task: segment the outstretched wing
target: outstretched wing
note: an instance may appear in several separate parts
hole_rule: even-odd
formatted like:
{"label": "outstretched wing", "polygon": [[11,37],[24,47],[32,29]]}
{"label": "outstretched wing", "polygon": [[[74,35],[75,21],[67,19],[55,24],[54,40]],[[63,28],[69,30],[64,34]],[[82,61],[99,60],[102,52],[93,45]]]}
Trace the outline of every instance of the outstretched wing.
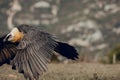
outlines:
{"label": "outstretched wing", "polygon": [[16,54],[16,52],[17,48],[16,50],[17,43],[16,43],[5,42],[3,41],[6,36],[7,35],[4,35],[0,36],[0,65],[4,64],[5,63],[10,63],[10,60],[13,59]]}
{"label": "outstretched wing", "polygon": [[75,60],[79,58],[78,55],[79,57],[79,55],[76,49],[72,46],[66,43],[60,42],[56,42],[59,44],[55,47],[54,51],[69,59]]}
{"label": "outstretched wing", "polygon": [[53,37],[53,36],[47,33],[38,31],[39,32],[34,31],[30,31],[26,33],[23,38],[22,41],[21,40],[18,46],[18,50],[16,55],[12,62],[13,68],[17,69],[19,72],[23,73],[25,77],[30,79],[31,80],[35,79],[36,80],[38,79],[39,75],[42,75],[44,71],[45,72],[47,69],[47,64],[50,60],[51,56],[53,52],[54,47],[58,44],[56,42]]}

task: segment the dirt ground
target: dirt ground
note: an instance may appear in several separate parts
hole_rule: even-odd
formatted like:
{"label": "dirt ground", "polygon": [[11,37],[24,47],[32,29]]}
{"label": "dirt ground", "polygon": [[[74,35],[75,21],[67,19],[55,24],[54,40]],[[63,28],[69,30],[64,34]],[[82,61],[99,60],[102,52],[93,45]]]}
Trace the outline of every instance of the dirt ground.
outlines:
{"label": "dirt ground", "polygon": [[[112,65],[105,64],[89,63],[72,63],[66,64],[58,63],[60,64],[53,63],[51,64],[49,64],[48,67],[48,71],[42,76],[41,77],[42,80],[120,80],[120,64],[116,64]],[[4,66],[0,67],[0,80],[25,80],[22,74],[17,73],[17,71],[11,69],[11,66],[6,65],[2,65]]]}

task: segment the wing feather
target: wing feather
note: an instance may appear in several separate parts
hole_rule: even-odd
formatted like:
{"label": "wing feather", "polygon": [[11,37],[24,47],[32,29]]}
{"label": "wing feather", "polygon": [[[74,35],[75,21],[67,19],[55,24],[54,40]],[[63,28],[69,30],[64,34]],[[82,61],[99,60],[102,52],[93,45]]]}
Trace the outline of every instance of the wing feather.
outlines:
{"label": "wing feather", "polygon": [[[29,59],[32,61],[33,65],[31,65],[30,64],[31,68],[35,68],[33,69],[32,70],[34,76],[37,74],[35,73],[42,74],[43,70],[40,64],[39,65],[39,60],[37,60],[37,59],[33,54],[32,58],[30,55],[31,58]],[[34,58],[33,59],[33,57],[34,57]],[[38,72],[37,73],[37,71],[38,71]]]}
{"label": "wing feather", "polygon": [[[39,55],[37,54],[37,52],[34,52],[34,54],[31,53],[34,57],[33,59],[34,59],[35,62],[39,69],[41,69],[41,70],[43,72],[43,71],[46,71],[46,63],[44,62],[45,60],[44,57],[41,56],[39,57]],[[44,67],[45,64],[45,67]],[[39,66],[39,65],[41,65]],[[39,67],[40,67],[40,68]]]}
{"label": "wing feather", "polygon": [[10,63],[10,60],[12,60],[16,54],[16,49],[17,51],[16,46],[19,44],[17,43],[5,42],[3,41],[6,36],[7,35],[4,35],[0,36],[0,65],[4,64],[5,63]]}
{"label": "wing feather", "polygon": [[57,44],[55,40],[54,41],[53,36],[47,33],[42,32],[38,31],[39,32],[35,31],[31,31],[29,32],[26,34],[25,34],[23,38],[20,42],[17,48],[18,50],[16,55],[11,64],[14,66],[12,67],[16,67],[16,69],[20,72],[22,71],[25,77],[31,80],[31,79],[35,79],[37,80],[40,74],[41,76],[47,69],[47,63],[50,62],[51,57],[53,53],[54,48]]}

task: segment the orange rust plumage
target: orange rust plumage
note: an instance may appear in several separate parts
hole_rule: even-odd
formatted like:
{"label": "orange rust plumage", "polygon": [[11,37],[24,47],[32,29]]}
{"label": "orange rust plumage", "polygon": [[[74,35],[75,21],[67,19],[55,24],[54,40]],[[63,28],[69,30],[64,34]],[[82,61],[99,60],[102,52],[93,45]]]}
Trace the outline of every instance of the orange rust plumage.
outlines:
{"label": "orange rust plumage", "polygon": [[[10,33],[10,35],[12,35],[10,39],[8,40],[11,42],[15,42],[13,43],[18,42],[24,37],[22,36],[24,36],[22,32],[21,32],[16,28],[14,28]],[[9,35],[9,34],[8,33],[8,35]]]}

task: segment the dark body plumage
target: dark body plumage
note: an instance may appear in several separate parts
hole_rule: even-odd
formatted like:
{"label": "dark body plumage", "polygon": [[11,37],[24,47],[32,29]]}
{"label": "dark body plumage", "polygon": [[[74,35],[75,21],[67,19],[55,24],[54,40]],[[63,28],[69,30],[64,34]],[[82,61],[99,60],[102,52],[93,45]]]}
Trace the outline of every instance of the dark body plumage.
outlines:
{"label": "dark body plumage", "polygon": [[5,63],[9,63],[11,61],[12,68],[18,70],[18,72],[23,73],[25,77],[26,78],[30,80],[38,80],[40,74],[41,76],[47,69],[47,63],[49,63],[52,55],[53,54],[56,52],[62,55],[63,56],[67,57],[68,59],[72,59],[74,60],[78,58],[78,54],[75,48],[66,43],[60,42],[52,35],[46,32],[42,31],[37,27],[33,27],[28,25],[21,25],[16,28],[25,35],[23,37],[19,42],[14,42],[14,43],[7,41],[2,41],[5,39],[6,35],[0,37],[0,63],[1,65]]}

